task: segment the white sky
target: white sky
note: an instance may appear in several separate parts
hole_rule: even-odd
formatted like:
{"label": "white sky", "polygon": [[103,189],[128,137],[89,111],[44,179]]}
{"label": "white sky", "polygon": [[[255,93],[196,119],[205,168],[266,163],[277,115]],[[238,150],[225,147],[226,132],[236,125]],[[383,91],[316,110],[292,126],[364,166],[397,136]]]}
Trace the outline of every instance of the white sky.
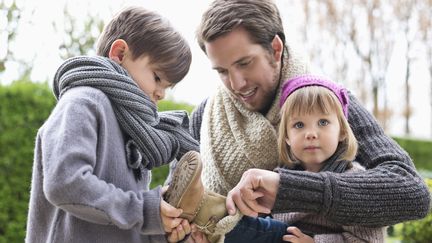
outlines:
{"label": "white sky", "polygon": [[[211,1],[207,0],[108,0],[37,0],[17,0],[19,4],[24,4],[25,10],[23,17],[24,25],[20,27],[21,32],[17,36],[13,47],[16,56],[33,64],[32,80],[51,81],[57,68],[62,63],[57,49],[63,37],[56,34],[52,22],[56,21],[62,24],[63,18],[63,8],[66,1],[70,7],[70,13],[78,19],[87,16],[87,11],[96,14],[107,22],[114,14],[125,6],[134,5],[140,5],[158,12],[169,19],[174,26],[183,34],[191,46],[193,58],[190,71],[183,81],[178,84],[172,91],[168,92],[168,98],[176,101],[189,103],[194,105],[198,104],[213,92],[220,81],[215,71],[211,69],[210,63],[198,46],[195,37],[195,31],[202,14]],[[411,121],[412,136],[422,138],[431,138],[430,84],[429,77],[414,75],[412,85],[412,99],[414,115]],[[403,135],[403,122],[401,118],[401,112],[394,107],[403,107],[403,79],[404,75],[399,71],[404,70],[403,55],[403,43],[399,43],[399,48],[396,47],[388,69],[387,81],[389,105],[393,107],[397,120],[393,118],[389,133],[393,135]],[[291,0],[275,0],[280,8],[285,27],[286,35],[292,38],[300,36],[296,5],[299,1]],[[19,65],[10,62],[6,67],[6,72],[0,76],[1,82],[6,83],[18,78]],[[427,73],[427,68],[424,64],[426,60],[415,67],[415,73]],[[301,47],[300,39],[293,39],[293,43]],[[4,20],[0,19],[0,26],[4,25]],[[0,46],[0,56],[4,52]]]}

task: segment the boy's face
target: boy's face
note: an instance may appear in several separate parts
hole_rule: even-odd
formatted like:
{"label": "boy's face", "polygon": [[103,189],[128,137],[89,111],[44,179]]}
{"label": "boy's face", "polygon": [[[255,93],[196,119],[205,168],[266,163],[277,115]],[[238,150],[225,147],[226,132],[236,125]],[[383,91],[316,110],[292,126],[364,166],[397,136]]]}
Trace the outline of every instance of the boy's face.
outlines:
{"label": "boy's face", "polygon": [[133,61],[131,55],[125,55],[120,65],[127,70],[129,74],[143,92],[146,93],[155,104],[160,100],[164,98],[165,94],[165,90],[173,86],[169,81],[163,78],[162,74],[156,67],[156,66],[150,63],[150,58],[147,56],[141,56],[134,60]]}

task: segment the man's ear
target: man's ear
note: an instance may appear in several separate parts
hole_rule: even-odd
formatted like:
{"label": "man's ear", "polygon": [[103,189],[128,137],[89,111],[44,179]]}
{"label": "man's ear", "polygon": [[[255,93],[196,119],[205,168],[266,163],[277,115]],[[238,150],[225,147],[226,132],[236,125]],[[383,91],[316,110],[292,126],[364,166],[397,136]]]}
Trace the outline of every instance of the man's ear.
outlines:
{"label": "man's ear", "polygon": [[109,58],[116,62],[116,63],[121,64],[124,58],[125,54],[128,50],[128,46],[126,42],[124,40],[120,39],[116,39],[111,45],[111,47],[109,53]]}
{"label": "man's ear", "polygon": [[283,53],[284,46],[282,41],[279,36],[280,35],[275,35],[275,36],[272,41],[271,44],[273,51],[273,57],[274,57],[276,61],[280,61]]}

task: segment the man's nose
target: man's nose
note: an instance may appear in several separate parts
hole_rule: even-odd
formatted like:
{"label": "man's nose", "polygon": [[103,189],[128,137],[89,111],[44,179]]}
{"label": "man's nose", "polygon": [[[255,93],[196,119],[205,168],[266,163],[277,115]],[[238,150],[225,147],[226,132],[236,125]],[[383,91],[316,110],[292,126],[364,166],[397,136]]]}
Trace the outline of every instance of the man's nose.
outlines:
{"label": "man's nose", "polygon": [[241,90],[246,84],[246,80],[242,73],[238,71],[231,71],[229,76],[230,82],[230,83],[232,90],[237,91],[241,91]]}

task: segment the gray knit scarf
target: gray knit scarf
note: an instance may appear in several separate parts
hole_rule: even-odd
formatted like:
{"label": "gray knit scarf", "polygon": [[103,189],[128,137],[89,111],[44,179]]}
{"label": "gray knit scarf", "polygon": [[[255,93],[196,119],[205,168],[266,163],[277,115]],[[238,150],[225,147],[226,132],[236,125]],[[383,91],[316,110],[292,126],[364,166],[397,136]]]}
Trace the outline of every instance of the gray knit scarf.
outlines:
{"label": "gray knit scarf", "polygon": [[67,90],[79,86],[89,86],[100,90],[105,93],[111,102],[114,111],[121,128],[127,135],[126,151],[127,155],[128,166],[133,169],[138,169],[140,172],[142,168],[151,169],[156,166],[160,166],[169,163],[175,158],[179,158],[188,151],[192,150],[199,151],[199,145],[197,141],[192,138],[188,131],[188,117],[186,111],[157,112],[157,107],[150,99],[135,83],[124,68],[108,58],[98,56],[94,57],[79,56],[67,60],[60,66],[55,75],[54,79],[53,90],[57,99],[60,99]]}

